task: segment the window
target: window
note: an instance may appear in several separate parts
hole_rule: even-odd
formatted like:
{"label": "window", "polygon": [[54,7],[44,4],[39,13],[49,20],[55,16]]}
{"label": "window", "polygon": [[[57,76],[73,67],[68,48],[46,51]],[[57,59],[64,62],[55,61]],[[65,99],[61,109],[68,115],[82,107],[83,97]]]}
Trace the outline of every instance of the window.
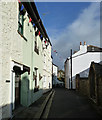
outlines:
{"label": "window", "polygon": [[34,76],[35,80],[35,84],[34,91],[35,92],[39,91],[39,86],[36,85],[38,85],[37,82],[37,70],[39,69],[35,67],[34,70],[35,68],[35,75],[34,73],[35,78]]}
{"label": "window", "polygon": [[36,74],[35,83],[35,87],[37,87],[37,70],[35,70]]}
{"label": "window", "polygon": [[44,55],[44,62],[46,65],[46,55]]}
{"label": "window", "polygon": [[46,55],[44,53],[44,69],[46,69]]}
{"label": "window", "polygon": [[37,47],[37,37],[35,37],[35,45],[34,50],[39,56],[39,47]]}
{"label": "window", "polygon": [[92,51],[94,51],[94,47],[92,47]]}
{"label": "window", "polygon": [[18,32],[22,35],[23,35],[23,31],[24,21],[24,17],[25,11],[23,9],[21,12],[21,8],[22,4],[20,2],[19,5],[19,9],[18,22]]}

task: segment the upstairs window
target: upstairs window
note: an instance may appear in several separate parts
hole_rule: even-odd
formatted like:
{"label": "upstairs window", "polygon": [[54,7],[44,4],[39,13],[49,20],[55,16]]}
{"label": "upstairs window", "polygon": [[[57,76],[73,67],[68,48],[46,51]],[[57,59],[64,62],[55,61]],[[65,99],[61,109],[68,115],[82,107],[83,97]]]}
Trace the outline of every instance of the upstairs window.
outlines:
{"label": "upstairs window", "polygon": [[92,47],[92,51],[95,51],[94,48],[95,47]]}
{"label": "upstairs window", "polygon": [[39,47],[37,45],[37,37],[35,37],[35,45],[34,50],[39,56]]}
{"label": "upstairs window", "polygon": [[23,10],[25,9],[21,10],[22,5],[23,4],[19,3],[19,8],[18,21],[18,32],[22,35],[23,35],[23,31],[24,23],[24,18],[25,10]]}

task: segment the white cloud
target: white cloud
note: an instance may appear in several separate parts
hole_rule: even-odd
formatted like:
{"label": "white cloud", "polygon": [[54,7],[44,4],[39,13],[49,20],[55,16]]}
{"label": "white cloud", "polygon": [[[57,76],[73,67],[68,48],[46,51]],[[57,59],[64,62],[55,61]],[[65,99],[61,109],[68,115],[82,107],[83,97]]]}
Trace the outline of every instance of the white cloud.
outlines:
{"label": "white cloud", "polygon": [[[51,36],[51,42],[52,40],[55,44],[56,45],[54,45],[60,54],[64,59],[68,57],[70,54],[70,49],[72,48],[74,52],[74,50],[78,50],[78,48],[81,40],[82,44],[85,40],[87,44],[91,44],[93,45],[100,46],[100,4],[98,3],[91,3],[91,4],[88,8],[84,9],[75,21],[71,24],[67,26],[63,32],[64,33],[62,33],[55,38],[57,39],[54,39],[54,42],[53,39],[55,37]],[[55,31],[57,31],[56,29]],[[56,57],[55,59],[57,59]]]}

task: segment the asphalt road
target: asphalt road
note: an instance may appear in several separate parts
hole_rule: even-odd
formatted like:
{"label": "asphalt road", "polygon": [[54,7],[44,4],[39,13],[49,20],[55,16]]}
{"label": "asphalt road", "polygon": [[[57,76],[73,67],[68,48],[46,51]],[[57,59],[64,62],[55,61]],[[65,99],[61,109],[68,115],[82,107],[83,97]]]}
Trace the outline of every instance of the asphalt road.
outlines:
{"label": "asphalt road", "polygon": [[49,118],[96,118],[94,119],[98,118],[96,119],[100,118],[95,109],[93,109],[93,108],[90,104],[89,100],[84,96],[79,95],[76,91],[66,90],[68,89],[62,88],[57,88],[53,89],[55,90],[55,96],[54,96],[52,104],[50,110],[48,117]]}

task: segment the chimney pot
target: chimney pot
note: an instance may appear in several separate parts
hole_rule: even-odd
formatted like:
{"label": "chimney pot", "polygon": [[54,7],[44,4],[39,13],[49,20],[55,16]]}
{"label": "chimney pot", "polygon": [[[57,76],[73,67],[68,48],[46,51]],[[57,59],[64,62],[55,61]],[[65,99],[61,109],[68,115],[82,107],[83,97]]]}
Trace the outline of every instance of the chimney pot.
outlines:
{"label": "chimney pot", "polygon": [[86,45],[86,42],[84,40],[84,45]]}

